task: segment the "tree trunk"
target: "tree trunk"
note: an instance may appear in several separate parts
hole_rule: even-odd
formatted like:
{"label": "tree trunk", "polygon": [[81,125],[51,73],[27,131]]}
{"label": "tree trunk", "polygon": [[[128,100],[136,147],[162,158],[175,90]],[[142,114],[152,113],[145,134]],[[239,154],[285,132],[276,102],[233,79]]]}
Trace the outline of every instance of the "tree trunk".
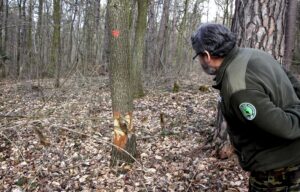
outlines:
{"label": "tree trunk", "polygon": [[106,9],[105,17],[104,34],[102,42],[103,42],[102,49],[102,55],[101,57],[103,65],[102,63],[103,72],[107,70],[107,66],[109,62],[109,38],[108,21],[108,9]]}
{"label": "tree trunk", "polygon": [[2,0],[0,0],[0,51],[3,51],[2,46],[3,48],[3,33],[2,33],[4,25],[3,26],[4,20],[4,1]]}
{"label": "tree trunk", "polygon": [[19,19],[17,33],[17,42],[16,53],[17,51],[16,56],[16,76],[18,77],[20,76],[21,62],[21,53],[22,47],[21,49],[22,39],[22,0],[20,0],[18,3],[18,17]]}
{"label": "tree trunk", "polygon": [[96,52],[95,59],[94,63],[98,66],[100,63],[100,54],[101,54],[100,50],[101,44],[101,40],[102,32],[100,22],[101,5],[101,0],[96,0],[95,4],[96,10],[95,9],[96,13],[95,23],[94,27],[96,32]]}
{"label": "tree trunk", "polygon": [[94,45],[93,34],[94,36],[93,27],[93,21],[92,12],[93,8],[91,4],[91,1],[87,0],[89,1],[86,1],[85,14],[85,22],[84,26],[85,42],[84,57],[84,61],[82,64],[82,68],[84,76],[88,70],[90,66],[93,66],[94,56],[93,52],[94,48],[93,49]]}
{"label": "tree trunk", "polygon": [[132,121],[133,102],[130,83],[130,72],[129,68],[130,64],[129,39],[129,25],[130,8],[131,4],[130,0],[108,0],[108,19],[109,41],[109,53],[110,79],[112,103],[114,126],[114,131],[113,142],[114,146],[112,149],[111,165],[113,166],[123,162],[134,162],[131,156],[136,157],[136,139]]}
{"label": "tree trunk", "polygon": [[61,39],[60,35],[61,21],[61,12],[60,14],[61,8],[61,1],[59,0],[53,0],[53,8],[54,6],[53,13],[53,19],[54,27],[52,41],[51,60],[52,65],[55,66],[55,83],[54,85],[56,88],[60,86],[60,79],[61,61],[60,48],[61,48],[60,44]]}
{"label": "tree trunk", "polygon": [[154,70],[160,71],[161,70],[162,70],[165,64],[166,63],[162,62],[166,60],[163,58],[164,52],[165,50],[164,49],[166,45],[167,36],[168,30],[169,14],[170,2],[169,0],[164,0],[163,9],[163,14],[162,14],[160,26],[157,38],[156,45],[154,60]]}
{"label": "tree trunk", "polygon": [[183,15],[179,28],[177,36],[178,38],[177,37],[176,55],[176,72],[178,73],[178,77],[181,70],[180,69],[183,65],[183,59],[185,54],[184,53],[183,48],[184,44],[183,44],[185,36],[186,29],[187,13],[189,5],[189,0],[185,0],[184,7]]}
{"label": "tree trunk", "polygon": [[144,40],[146,28],[147,20],[147,14],[148,0],[137,0],[138,6],[138,15],[136,27],[135,32],[135,37],[133,49],[133,56],[131,65],[130,70],[130,74],[133,93],[133,97],[136,98],[142,97],[144,94],[141,74],[142,76],[142,67],[144,48]]}
{"label": "tree trunk", "polygon": [[7,49],[8,35],[8,13],[9,7],[8,0],[6,0],[5,7],[6,7],[5,10],[5,15],[4,30],[4,34],[5,38],[4,39],[3,51],[6,53],[7,53]]}
{"label": "tree trunk", "polygon": [[78,10],[78,0],[75,0],[75,5],[74,12],[71,19],[70,28],[69,40],[69,44],[68,47],[69,45],[68,55],[68,59],[67,59],[69,63],[73,63],[72,55],[73,53],[73,41],[74,25],[75,20]]}
{"label": "tree trunk", "polygon": [[149,0],[148,20],[147,26],[148,26],[146,34],[145,50],[144,63],[144,67],[146,74],[150,73],[153,68],[152,65],[153,65],[154,55],[155,50],[153,50],[156,32],[155,27],[156,29],[155,22],[156,24],[155,9],[154,3],[156,2],[153,0]]}
{"label": "tree trunk", "polygon": [[292,57],[293,59],[295,40],[295,36],[297,29],[296,21],[297,19],[297,4],[298,4],[296,0],[287,0],[288,4],[286,14],[286,19],[287,21],[285,27],[285,47],[284,51],[283,64],[287,70],[289,70],[291,65]]}
{"label": "tree trunk", "polygon": [[29,79],[32,79],[34,68],[33,70],[34,63],[33,56],[32,43],[33,45],[32,38],[32,27],[33,9],[33,0],[29,0],[29,4],[28,9],[29,7],[28,16],[28,21],[27,26],[28,24],[27,31],[27,37],[26,41],[27,53],[27,62],[29,70],[28,71],[29,74],[28,74],[31,78]]}
{"label": "tree trunk", "polygon": [[43,16],[43,0],[39,0],[38,11],[38,15],[37,26],[35,39],[36,43],[37,51],[38,49],[37,56],[37,61],[35,69],[36,71],[36,75],[38,79],[41,77],[40,71],[41,67],[41,66],[45,65],[43,63],[43,48],[42,44],[43,40],[42,28]]}
{"label": "tree trunk", "polygon": [[264,1],[262,2],[258,0],[249,1],[245,1],[237,0],[236,5],[232,26],[232,31],[238,33],[238,45],[242,47],[250,47],[254,48],[261,49],[271,54],[278,60],[281,62],[284,54],[285,43],[284,42],[286,17],[285,12],[287,7],[286,0],[279,0],[275,1],[271,0]]}

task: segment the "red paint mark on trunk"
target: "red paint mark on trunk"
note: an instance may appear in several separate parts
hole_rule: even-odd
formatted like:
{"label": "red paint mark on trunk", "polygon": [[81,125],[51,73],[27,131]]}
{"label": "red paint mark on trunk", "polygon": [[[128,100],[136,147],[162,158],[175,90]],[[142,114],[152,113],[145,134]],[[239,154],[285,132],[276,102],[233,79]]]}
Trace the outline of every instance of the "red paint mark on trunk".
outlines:
{"label": "red paint mark on trunk", "polygon": [[118,38],[120,34],[120,31],[116,29],[112,30],[112,36],[116,38]]}

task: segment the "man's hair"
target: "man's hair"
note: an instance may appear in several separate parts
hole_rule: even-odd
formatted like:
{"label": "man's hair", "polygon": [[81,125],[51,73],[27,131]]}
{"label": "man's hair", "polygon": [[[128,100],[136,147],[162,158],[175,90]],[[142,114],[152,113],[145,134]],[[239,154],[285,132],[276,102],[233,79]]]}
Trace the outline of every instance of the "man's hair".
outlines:
{"label": "man's hair", "polygon": [[209,52],[212,56],[219,57],[224,57],[235,47],[236,41],[236,35],[229,30],[229,29],[222,25],[209,23],[210,24],[202,24],[192,36],[191,39],[193,48],[196,52],[196,56],[199,55],[204,54],[205,50]]}

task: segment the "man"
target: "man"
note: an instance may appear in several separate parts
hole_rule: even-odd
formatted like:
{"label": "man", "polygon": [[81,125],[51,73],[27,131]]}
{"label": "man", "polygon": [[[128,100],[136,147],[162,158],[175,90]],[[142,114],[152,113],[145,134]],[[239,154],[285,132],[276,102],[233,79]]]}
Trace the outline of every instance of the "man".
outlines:
{"label": "man", "polygon": [[221,102],[221,110],[228,124],[228,131],[231,142],[239,159],[240,164],[243,169],[251,173],[249,181],[249,191],[300,191],[300,101],[297,95],[300,89],[299,82],[293,77],[285,72],[279,63],[270,55],[260,50],[245,48],[238,48],[236,45],[236,35],[224,26],[217,24],[202,24],[191,38],[193,48],[197,55],[193,58],[198,58],[203,69],[207,73],[211,75],[215,75],[215,84],[213,87],[220,90]]}

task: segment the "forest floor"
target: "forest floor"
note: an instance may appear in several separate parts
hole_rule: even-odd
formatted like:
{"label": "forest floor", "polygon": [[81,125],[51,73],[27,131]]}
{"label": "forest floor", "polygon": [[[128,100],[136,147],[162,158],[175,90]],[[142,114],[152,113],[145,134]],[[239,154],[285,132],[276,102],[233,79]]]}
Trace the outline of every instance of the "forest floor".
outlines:
{"label": "forest floor", "polygon": [[[146,96],[134,101],[134,126],[136,130],[137,138],[138,157],[133,165],[124,167],[123,172],[109,166],[110,162],[111,141],[113,129],[110,94],[107,78],[100,78],[74,79],[65,81],[61,88],[54,89],[50,80],[43,80],[38,87],[37,82],[28,81],[18,82],[4,81],[0,82],[0,191],[106,191],[110,192],[157,191],[189,191],[230,192],[247,191],[248,174],[241,170],[235,157],[223,160],[217,159],[214,147],[208,142],[213,133],[216,113],[217,92],[210,88],[200,91],[198,86],[205,83],[198,80],[180,81],[180,88],[178,93],[172,93],[172,86],[146,87]],[[161,129],[160,118],[161,113],[165,118],[165,129]]]}

